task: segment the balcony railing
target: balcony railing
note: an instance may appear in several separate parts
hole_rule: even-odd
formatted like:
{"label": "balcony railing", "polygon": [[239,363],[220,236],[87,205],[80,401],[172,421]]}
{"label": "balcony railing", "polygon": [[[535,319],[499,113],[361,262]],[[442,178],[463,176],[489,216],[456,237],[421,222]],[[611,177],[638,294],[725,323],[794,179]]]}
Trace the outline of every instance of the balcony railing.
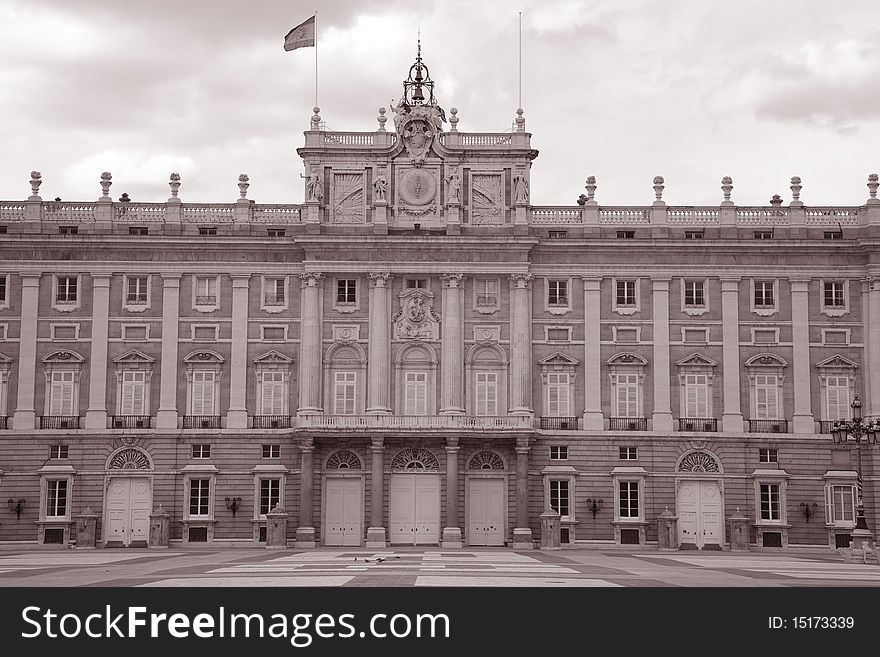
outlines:
{"label": "balcony railing", "polygon": [[788,424],[787,420],[779,419],[749,419],[749,433],[788,433]]}
{"label": "balcony railing", "polygon": [[80,418],[77,416],[42,416],[40,419],[40,429],[80,429]]}
{"label": "balcony railing", "polygon": [[678,422],[679,426],[679,431],[698,432],[717,432],[717,418],[679,418]]}
{"label": "balcony railing", "polygon": [[280,306],[284,305],[285,301],[285,296],[282,294],[264,294],[264,305],[269,306]]}
{"label": "balcony railing", "polygon": [[4,430],[9,428],[8,425],[8,417],[6,416],[0,416],[0,430]]}
{"label": "balcony railing", "polygon": [[151,416],[135,415],[118,415],[112,416],[111,423],[111,428],[128,429],[144,429],[151,428]]}
{"label": "balcony railing", "polygon": [[494,295],[478,295],[476,301],[476,305],[479,307],[495,307],[497,304],[497,297]]}
{"label": "balcony railing", "polygon": [[611,417],[609,420],[609,430],[616,431],[647,431],[647,418],[629,417]]}
{"label": "balcony railing", "polygon": [[196,297],[196,305],[209,306],[216,305],[216,295],[202,295]]}
{"label": "balcony railing", "polygon": [[207,415],[185,415],[183,418],[183,429],[221,429],[221,416]]}
{"label": "balcony railing", "polygon": [[291,416],[283,415],[257,415],[251,417],[251,427],[257,429],[276,429],[289,428],[294,425]]}
{"label": "balcony railing", "polygon": [[141,297],[128,297],[126,300],[126,305],[135,306],[146,305],[147,301],[146,297],[145,296]]}
{"label": "balcony railing", "polygon": [[298,427],[337,429],[444,429],[448,428],[465,429],[515,429],[532,427],[532,418],[528,416],[470,416],[460,415],[438,416],[356,415],[309,415],[298,418]]}
{"label": "balcony railing", "polygon": [[578,417],[540,417],[540,429],[547,430],[569,430],[574,431],[578,429]]}

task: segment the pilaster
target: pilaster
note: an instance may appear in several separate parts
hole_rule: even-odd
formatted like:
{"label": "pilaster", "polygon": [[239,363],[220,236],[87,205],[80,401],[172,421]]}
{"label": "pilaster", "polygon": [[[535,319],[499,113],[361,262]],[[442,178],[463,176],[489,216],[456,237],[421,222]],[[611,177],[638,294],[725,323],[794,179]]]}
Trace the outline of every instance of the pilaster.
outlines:
{"label": "pilaster", "polygon": [[440,275],[443,285],[442,310],[443,314],[441,359],[442,381],[441,407],[439,413],[443,415],[457,415],[464,414],[463,395],[463,356],[464,342],[461,291],[463,276],[460,272]]}
{"label": "pilaster", "polygon": [[312,437],[304,437],[300,443],[301,460],[300,521],[296,531],[296,548],[315,548],[315,530],[313,521],[314,481],[314,442]]}
{"label": "pilaster", "polygon": [[871,382],[868,387],[868,401],[867,408],[862,410],[864,415],[876,416],[880,414],[880,383],[876,378],[876,373],[880,371],[880,277],[871,274],[865,280],[865,287],[867,298],[867,334],[866,357],[867,362],[864,368],[864,377],[866,381],[870,378]]}
{"label": "pilaster", "polygon": [[743,417],[741,404],[740,385],[739,315],[739,286],[740,278],[721,278],[722,299],[723,381],[723,402],[722,431],[728,432],[742,433],[743,429]]}
{"label": "pilaster", "polygon": [[92,316],[88,407],[85,418],[85,429],[107,429],[107,410],[106,405],[109,311],[110,288],[111,274],[92,274]]}
{"label": "pilaster", "polygon": [[529,273],[518,273],[510,276],[513,284],[511,322],[511,352],[510,415],[532,415],[531,400],[531,338],[530,285],[533,275]]}
{"label": "pilaster", "polygon": [[534,547],[531,529],[529,525],[528,506],[528,456],[530,449],[528,438],[517,438],[515,450],[516,454],[516,526],[513,533],[513,550],[528,550]]}
{"label": "pilaster", "polygon": [[584,383],[585,391],[583,425],[583,429],[589,431],[600,431],[604,429],[604,418],[601,406],[601,389],[602,377],[600,335],[601,304],[600,299],[600,277],[583,277],[585,318]]}
{"label": "pilaster", "polygon": [[443,529],[441,548],[461,548],[463,544],[461,528],[459,526],[458,510],[459,504],[459,492],[458,459],[460,450],[458,437],[447,437],[446,442],[446,490],[445,525]]}
{"label": "pilaster", "polygon": [[36,373],[37,321],[39,306],[39,288],[41,273],[21,273],[22,288],[21,303],[21,316],[18,365],[17,402],[13,417],[13,430],[31,430],[35,429],[36,415],[34,406]]}
{"label": "pilaster", "polygon": [[227,412],[226,427],[237,429],[247,428],[248,416],[246,405],[246,392],[249,380],[247,376],[247,340],[248,318],[248,303],[250,274],[246,275],[232,275],[232,335],[230,365],[230,405]]}
{"label": "pilaster", "polygon": [[161,350],[160,387],[160,402],[157,414],[157,429],[174,429],[178,428],[177,394],[179,311],[180,274],[163,274],[162,337]]}
{"label": "pilaster", "polygon": [[670,404],[670,367],[669,344],[669,279],[652,279],[653,295],[652,301],[653,315],[653,361],[654,371],[653,376],[654,406],[652,420],[652,428],[656,431],[673,431],[673,421]]}
{"label": "pilaster", "polygon": [[322,411],[321,398],[321,295],[323,274],[315,272],[305,272],[301,274],[302,284],[302,299],[300,323],[300,350],[298,383],[299,395],[298,415],[320,414]]}
{"label": "pilaster", "polygon": [[365,548],[386,548],[386,538],[383,520],[384,516],[384,439],[380,437],[372,437],[370,446],[371,458],[371,485],[370,489],[371,501],[370,524],[367,530]]}
{"label": "pilaster", "polygon": [[791,285],[792,327],[793,339],[793,358],[792,369],[794,388],[794,402],[793,425],[794,433],[815,433],[814,417],[811,411],[811,377],[809,331],[809,279],[799,279],[791,278]]}
{"label": "pilaster", "polygon": [[369,341],[368,345],[367,384],[368,400],[366,410],[366,414],[391,414],[391,408],[389,403],[390,377],[390,321],[388,288],[391,276],[388,272],[370,272],[369,276]]}

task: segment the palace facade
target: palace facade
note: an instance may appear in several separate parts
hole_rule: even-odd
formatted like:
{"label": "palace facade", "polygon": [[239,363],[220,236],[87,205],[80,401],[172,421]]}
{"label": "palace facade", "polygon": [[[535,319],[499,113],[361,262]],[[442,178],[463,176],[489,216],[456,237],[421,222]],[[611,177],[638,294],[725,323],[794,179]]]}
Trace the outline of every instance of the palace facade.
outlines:
{"label": "palace facade", "polygon": [[288,547],[421,545],[533,547],[541,542],[542,513],[558,512],[563,547],[651,546],[712,549],[731,547],[731,527],[746,528],[751,550],[847,546],[862,496],[868,525],[877,527],[880,462],[875,445],[832,442],[832,421],[850,418],[857,393],[865,416],[880,415],[880,209],[877,175],[868,177],[869,199],[860,207],[810,207],[800,200],[801,180],[792,178],[792,200],[761,207],[736,206],[727,176],[716,207],[672,207],[663,202],[664,180],[658,176],[645,206],[600,206],[593,177],[573,207],[532,206],[529,172],[537,155],[520,109],[508,133],[461,133],[455,107],[446,116],[419,55],[390,118],[381,108],[375,132],[337,132],[324,129],[317,107],[299,152],[307,172],[303,205],[265,205],[247,199],[248,178],[240,175],[236,202],[187,204],[181,176],[172,174],[167,202],[145,203],[110,198],[111,173],[100,176],[101,196],[94,202],[51,202],[40,198],[41,175],[33,171],[30,198],[0,205],[0,545],[82,545],[79,525],[93,518],[95,546],[259,545],[273,542],[269,525],[278,517]]}

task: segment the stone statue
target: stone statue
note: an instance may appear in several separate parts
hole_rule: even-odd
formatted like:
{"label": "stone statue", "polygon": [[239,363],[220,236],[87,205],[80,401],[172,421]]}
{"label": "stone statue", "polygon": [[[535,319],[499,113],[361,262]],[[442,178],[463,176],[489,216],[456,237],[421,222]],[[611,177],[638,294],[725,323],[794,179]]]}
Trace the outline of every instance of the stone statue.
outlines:
{"label": "stone statue", "polygon": [[524,204],[528,202],[528,191],[526,179],[523,175],[517,175],[513,177],[514,189],[514,204]]}
{"label": "stone statue", "polygon": [[313,169],[307,178],[306,188],[307,194],[307,201],[319,201],[323,198],[323,194],[321,190],[321,179],[316,169]]}
{"label": "stone statue", "polygon": [[386,201],[387,182],[386,178],[380,174],[374,181],[374,189],[376,197],[375,201]]}
{"label": "stone statue", "polygon": [[456,172],[452,172],[446,179],[449,202],[461,203],[461,176]]}

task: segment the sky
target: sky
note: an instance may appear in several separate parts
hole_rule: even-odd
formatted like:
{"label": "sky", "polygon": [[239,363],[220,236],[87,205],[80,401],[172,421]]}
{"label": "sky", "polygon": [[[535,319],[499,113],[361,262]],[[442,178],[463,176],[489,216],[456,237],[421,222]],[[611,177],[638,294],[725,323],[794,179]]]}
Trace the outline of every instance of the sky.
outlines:
{"label": "sky", "polygon": [[[346,0],[309,3],[293,0],[1,0],[0,19],[0,200],[21,200],[30,195],[30,171],[42,172],[41,197],[86,201],[100,196],[100,173],[113,173],[112,198],[127,193],[133,201],[158,202],[169,197],[168,173],[180,172],[183,202],[231,202],[238,198],[238,174],[250,176],[249,197],[259,203],[300,203],[304,197],[303,165],[295,150],[302,145],[315,101],[316,53],[320,114],[329,130],[375,131],[379,109],[398,99],[421,33],[422,55],[436,84],[435,93],[443,109],[458,108],[460,132],[509,132],[520,102],[538,155],[531,168],[531,202],[536,205],[574,205],[589,175],[597,178],[596,200],[602,205],[650,205],[654,175],[665,177],[664,200],[671,205],[718,205],[721,177],[731,175],[737,205],[765,205],[774,193],[789,201],[791,176],[802,178],[801,199],[808,205],[862,205],[868,196],[867,175],[880,169],[880,25],[875,1],[695,0]],[[283,51],[283,35],[318,10],[318,47]]]}

